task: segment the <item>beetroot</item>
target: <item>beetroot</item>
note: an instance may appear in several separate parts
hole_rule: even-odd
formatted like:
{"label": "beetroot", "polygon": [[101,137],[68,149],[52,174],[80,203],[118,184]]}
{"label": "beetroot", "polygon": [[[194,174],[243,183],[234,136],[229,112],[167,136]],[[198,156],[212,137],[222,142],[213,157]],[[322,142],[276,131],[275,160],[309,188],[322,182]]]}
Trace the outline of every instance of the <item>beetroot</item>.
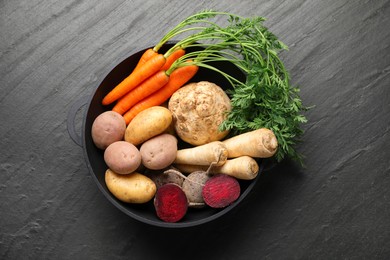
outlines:
{"label": "beetroot", "polygon": [[185,178],[185,176],[173,169],[169,169],[162,172],[157,170],[149,170],[149,168],[146,174],[156,185],[158,189],[159,188],[165,184],[169,183],[173,183],[179,185],[181,188]]}
{"label": "beetroot", "polygon": [[204,200],[202,194],[203,187],[206,182],[210,177],[210,176],[207,172],[203,171],[196,171],[191,173],[190,173],[183,182],[182,187],[182,188],[188,199],[189,203],[189,207],[194,208],[201,208],[205,206]]}
{"label": "beetroot", "polygon": [[186,196],[184,192],[181,187],[177,185],[172,183],[168,183],[160,187],[157,191],[155,195],[154,204],[157,215],[160,219],[166,222],[176,222],[182,219],[185,215],[187,211],[188,207],[188,201]]}
{"label": "beetroot", "polygon": [[202,191],[202,195],[204,200],[207,205],[213,208],[223,208],[229,205],[239,198],[240,194],[240,186],[237,180],[233,177],[223,174],[219,174],[214,176],[207,180],[204,186]]}

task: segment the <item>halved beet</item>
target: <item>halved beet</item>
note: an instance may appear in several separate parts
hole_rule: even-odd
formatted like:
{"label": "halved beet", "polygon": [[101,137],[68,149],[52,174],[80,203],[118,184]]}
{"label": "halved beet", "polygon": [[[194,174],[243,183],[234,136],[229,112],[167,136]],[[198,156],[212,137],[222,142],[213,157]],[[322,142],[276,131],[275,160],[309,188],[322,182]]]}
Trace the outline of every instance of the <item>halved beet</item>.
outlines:
{"label": "halved beet", "polygon": [[203,186],[202,195],[204,200],[207,205],[213,208],[223,208],[229,205],[238,199],[240,195],[240,186],[238,181],[233,177],[224,174],[220,174],[214,176],[207,180],[204,187]]}
{"label": "halved beet", "polygon": [[187,211],[188,207],[188,201],[186,196],[183,190],[177,185],[172,183],[168,183],[160,187],[157,191],[155,195],[154,204],[157,215],[160,219],[166,222],[176,222],[182,219],[185,215]]}

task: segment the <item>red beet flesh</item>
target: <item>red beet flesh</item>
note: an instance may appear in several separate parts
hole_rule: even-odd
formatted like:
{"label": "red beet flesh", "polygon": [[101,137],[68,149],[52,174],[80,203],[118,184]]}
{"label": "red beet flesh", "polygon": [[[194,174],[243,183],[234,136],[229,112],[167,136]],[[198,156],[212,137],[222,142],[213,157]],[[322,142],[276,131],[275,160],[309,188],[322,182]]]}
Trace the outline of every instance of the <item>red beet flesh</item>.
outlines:
{"label": "red beet flesh", "polygon": [[240,186],[237,180],[233,177],[224,174],[220,174],[212,177],[206,182],[204,188],[203,186],[202,195],[204,200],[207,205],[213,208],[223,208],[229,205],[239,198],[240,194]]}
{"label": "red beet flesh", "polygon": [[185,215],[187,211],[188,207],[188,201],[186,196],[182,189],[176,184],[169,183],[162,186],[157,190],[154,201],[154,204],[157,215],[160,219],[166,222],[176,222],[182,219]]}

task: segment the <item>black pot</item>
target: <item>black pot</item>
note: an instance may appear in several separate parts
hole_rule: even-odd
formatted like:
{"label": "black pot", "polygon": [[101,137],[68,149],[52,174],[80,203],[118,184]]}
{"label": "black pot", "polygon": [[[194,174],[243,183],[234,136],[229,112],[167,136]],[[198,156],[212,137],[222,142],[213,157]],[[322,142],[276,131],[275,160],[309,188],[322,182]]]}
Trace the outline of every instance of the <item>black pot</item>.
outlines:
{"label": "black pot", "polygon": [[[104,175],[107,168],[103,158],[103,151],[99,149],[94,145],[91,134],[91,126],[96,117],[103,112],[112,108],[101,105],[101,100],[112,88],[126,77],[132,71],[142,54],[146,49],[137,52],[124,60],[111,70],[94,92],[92,96],[82,98],[74,103],[68,114],[68,131],[71,138],[79,145],[83,148],[85,160],[90,172],[98,187],[108,200],[116,207],[132,218],[145,223],[156,226],[174,228],[196,226],[216,219],[229,212],[243,200],[253,188],[259,176],[253,180],[249,181],[240,181],[241,189],[241,194],[238,200],[226,208],[220,209],[215,209],[207,207],[200,209],[189,209],[185,217],[177,223],[169,223],[161,221],[157,216],[152,201],[142,205],[124,203],[115,198],[106,187]],[[191,80],[191,82],[196,82],[204,80],[215,83],[225,89],[231,87],[230,83],[221,75],[208,69],[200,68],[197,74]],[[219,62],[212,65],[240,80],[246,79],[244,75],[234,64],[227,62]],[[79,136],[75,128],[75,120],[77,111],[87,104],[83,122],[82,131],[82,136]],[[174,44],[172,43],[165,44],[160,52],[163,53]],[[260,172],[264,168],[260,162]],[[179,147],[186,144],[179,142]],[[186,51],[194,51],[190,49]]]}

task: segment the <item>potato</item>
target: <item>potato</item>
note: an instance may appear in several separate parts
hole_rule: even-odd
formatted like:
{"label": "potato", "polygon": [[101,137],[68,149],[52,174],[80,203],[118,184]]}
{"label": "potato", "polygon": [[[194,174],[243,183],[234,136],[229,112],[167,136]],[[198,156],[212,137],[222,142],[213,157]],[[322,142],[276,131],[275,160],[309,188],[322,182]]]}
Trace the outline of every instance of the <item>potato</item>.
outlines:
{"label": "potato", "polygon": [[129,124],[126,129],[125,134],[125,140],[137,146],[141,144],[147,140],[162,133],[167,130],[170,125],[172,121],[172,115],[170,111],[166,108],[161,106],[155,106],[147,109],[139,113]]}
{"label": "potato", "polygon": [[103,150],[107,148],[110,144],[116,141],[123,140],[126,129],[126,124],[124,119],[119,113],[112,111],[107,111],[97,116],[92,125],[91,133],[93,141],[98,148]]}
{"label": "potato", "polygon": [[154,196],[157,190],[156,186],[152,180],[144,175],[136,172],[126,175],[117,174],[110,169],[107,169],[105,173],[105,180],[107,187],[112,194],[118,199],[124,202],[129,203],[133,203],[138,204],[145,203],[151,200]]}
{"label": "potato", "polygon": [[142,163],[147,169],[157,170],[165,168],[172,164],[175,159],[178,148],[177,143],[178,143],[177,138],[172,135],[163,133],[148,140],[141,145],[140,150]]}
{"label": "potato", "polygon": [[124,141],[118,141],[109,145],[106,149],[104,153],[104,159],[108,167],[115,172],[119,174],[128,174],[133,172],[138,169],[141,163],[141,155],[138,149],[132,144],[128,142]]}

